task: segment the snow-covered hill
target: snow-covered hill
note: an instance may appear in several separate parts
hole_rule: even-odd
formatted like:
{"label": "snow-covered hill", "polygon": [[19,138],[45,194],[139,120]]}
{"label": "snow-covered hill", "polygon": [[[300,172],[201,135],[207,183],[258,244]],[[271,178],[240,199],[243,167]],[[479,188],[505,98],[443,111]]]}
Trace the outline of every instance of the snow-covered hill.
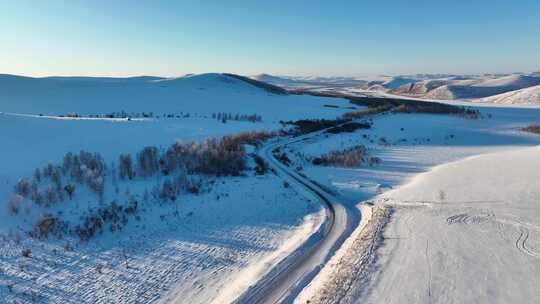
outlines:
{"label": "snow-covered hill", "polygon": [[439,87],[427,93],[424,97],[431,99],[466,99],[487,97],[515,90],[517,90],[540,84],[540,77],[521,75],[512,75],[504,77],[492,79],[487,79],[475,81],[456,81],[444,86]]}
{"label": "snow-covered hill", "polygon": [[389,80],[383,83],[384,88],[389,89],[394,89],[402,86],[404,85],[417,83],[418,79],[409,78],[397,76],[398,77],[393,77]]}
{"label": "snow-covered hill", "polygon": [[518,90],[492,96],[476,100],[474,101],[484,102],[504,104],[540,104],[540,85],[530,87]]}
{"label": "snow-covered hill", "polygon": [[[240,79],[222,74],[200,74],[168,79],[153,77],[115,78],[67,77],[34,78],[0,74],[0,112],[63,115],[72,112],[87,115],[103,114],[113,112],[125,111],[129,113],[138,112],[151,112],[161,115],[165,113],[195,113],[203,115],[219,112],[250,114],[256,113],[263,116],[263,119],[282,120],[328,115],[333,118],[340,113],[339,109],[333,113],[322,107],[326,104],[346,106],[348,101],[307,96],[275,94]],[[281,108],[287,107],[287,111],[275,111],[276,107]]]}
{"label": "snow-covered hill", "polygon": [[[217,138],[246,131],[271,131],[281,128],[279,121],[303,118],[334,118],[350,110],[351,103],[343,99],[275,93],[263,84],[224,74],[202,74],[169,79],[154,77],[116,78],[68,77],[33,78],[8,75],[0,75],[0,125],[2,144],[0,163],[0,240],[0,299],[10,302],[57,303],[126,303],[155,302],[164,297],[181,298],[190,303],[208,303],[219,295],[223,295],[233,280],[236,290],[240,292],[281,258],[302,244],[324,219],[320,205],[301,196],[294,187],[285,187],[278,175],[254,175],[254,160],[245,152],[246,170],[238,177],[188,174],[188,178],[202,181],[204,190],[199,193],[179,192],[174,202],[163,200],[156,193],[144,194],[164,185],[165,180],[173,177],[160,174],[147,178],[139,174],[132,180],[121,180],[116,169],[121,154],[130,154],[136,163],[140,150],[149,145],[162,152],[176,142],[195,146],[209,138]],[[21,199],[14,192],[20,178],[37,181],[34,171],[45,172],[44,166],[62,167],[65,153],[72,152],[78,155],[80,150],[98,154],[106,172],[94,181],[102,181],[102,199],[94,194],[86,184],[75,182],[69,174],[61,173],[61,187],[55,188],[64,198],[53,197],[45,203],[29,196]],[[80,241],[77,226],[86,227],[93,213],[116,208],[130,208],[131,215],[122,217],[120,227],[107,221],[89,241]],[[41,239],[30,237],[26,233],[52,222],[68,226],[60,238]],[[261,115],[263,121],[219,120],[212,116],[218,112]],[[53,193],[49,178],[42,177],[34,188],[36,193]],[[74,198],[67,198],[63,186],[75,184]],[[107,117],[103,114],[124,111],[132,118]],[[91,176],[93,171],[81,165],[86,175]],[[84,117],[65,117],[69,113],[77,113]],[[143,112],[154,114],[141,117],[135,115]]]}
{"label": "snow-covered hill", "polygon": [[251,78],[268,83],[289,89],[300,88],[327,87],[330,86],[334,87],[355,86],[360,86],[368,82],[365,80],[353,77],[332,77],[310,76],[278,76],[266,74],[259,74],[251,77]]}
{"label": "snow-covered hill", "polygon": [[540,164],[538,160],[540,149],[535,147],[479,156],[440,166],[416,177],[408,184],[384,195],[397,210],[384,234],[384,243],[379,254],[378,268],[383,270],[374,275],[371,285],[364,287],[369,291],[362,294],[360,301],[368,303],[402,303],[412,301],[416,303],[536,303],[540,293],[538,288],[540,275],[540,206],[538,202],[540,195]]}
{"label": "snow-covered hill", "polygon": [[420,95],[425,94],[430,91],[441,86],[443,86],[450,82],[448,80],[423,80],[418,82],[405,84],[401,86],[390,91],[390,93],[396,94],[411,95]]}
{"label": "snow-covered hill", "polygon": [[457,76],[438,78],[431,78],[405,84],[393,89],[388,93],[399,95],[413,96],[427,99],[444,100],[469,99],[484,98],[504,93],[518,90],[534,86],[540,85],[540,76],[533,74],[491,75],[469,76]]}

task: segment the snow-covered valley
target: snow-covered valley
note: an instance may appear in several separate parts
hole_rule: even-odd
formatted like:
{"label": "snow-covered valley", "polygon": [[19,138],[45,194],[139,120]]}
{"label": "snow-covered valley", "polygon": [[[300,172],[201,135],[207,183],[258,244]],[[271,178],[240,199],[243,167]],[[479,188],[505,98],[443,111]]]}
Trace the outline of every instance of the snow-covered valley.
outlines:
{"label": "snow-covered valley", "polygon": [[[305,189],[271,167],[263,170],[256,154],[269,145],[283,145],[281,160],[286,169],[301,177],[352,212],[344,225],[343,232],[352,236],[323,246],[328,254],[306,269],[318,269],[294,293],[297,303],[343,303],[367,300],[371,303],[424,300],[423,278],[409,280],[411,293],[389,293],[389,288],[401,278],[412,276],[407,271],[422,272],[420,255],[407,259],[409,250],[453,225],[442,226],[432,218],[464,213],[475,206],[443,207],[434,215],[434,207],[416,203],[436,200],[443,195],[445,202],[483,199],[460,197],[462,184],[454,186],[448,176],[436,185],[419,183],[433,180],[427,170],[456,160],[466,168],[471,156],[509,151],[539,145],[540,136],[522,131],[523,127],[539,122],[540,108],[479,104],[480,116],[432,114],[387,110],[353,119],[359,129],[332,131],[327,127],[294,140],[289,134],[271,133],[295,126],[283,122],[307,119],[325,119],[330,122],[346,113],[367,110],[362,106],[341,98],[278,93],[224,74],[205,74],[172,79],[152,78],[21,78],[6,76],[0,80],[0,125],[3,144],[0,177],[0,198],[7,203],[0,211],[0,297],[8,303],[171,303],[229,303],[239,298],[293,253],[312,242],[311,238],[328,224],[329,213],[323,203]],[[74,198],[69,188],[64,198],[39,204],[29,197],[13,201],[14,187],[18,192],[21,178],[36,179],[36,169],[46,172],[49,165],[62,167],[67,152],[78,153],[82,150],[98,154],[104,165],[104,192],[96,196],[90,182],[77,183]],[[264,140],[242,145],[239,153],[246,162],[239,174],[210,173],[182,162],[179,171],[145,174],[141,161],[145,147],[156,147],[160,169],[166,168],[167,152],[176,149],[198,161],[201,154],[210,153],[222,137],[250,131],[265,132]],[[81,233],[66,233],[42,238],[27,234],[41,221],[52,216],[66,221],[73,228],[94,212],[115,206],[117,201],[128,213],[119,228],[106,221],[94,236],[80,240]],[[377,225],[385,226],[381,244],[373,243],[371,259],[360,259],[362,273],[352,273],[339,267],[358,263],[351,255],[355,252],[366,252],[361,239]],[[446,297],[456,302],[487,298],[485,290],[459,298],[440,286],[446,283],[440,278],[428,291],[444,290]],[[117,178],[124,154],[133,155],[135,176]],[[403,234],[403,220],[417,218],[417,225],[409,229],[423,229],[410,244]],[[174,196],[163,195],[169,175],[181,181]],[[449,231],[433,248],[443,251],[455,241]],[[534,231],[529,229],[530,238],[520,248],[535,255]],[[515,157],[532,161],[539,149],[529,148]],[[71,185],[69,164],[60,177],[61,187]],[[539,211],[529,198],[536,196],[533,185],[522,191],[530,194],[525,207]],[[476,208],[456,225],[475,221]],[[475,181],[481,181],[493,173],[476,170]],[[486,242],[477,254],[501,244]],[[446,174],[450,176],[473,174],[464,169]],[[338,283],[343,277],[350,284],[345,292]],[[523,171],[513,171],[511,177],[517,183]],[[459,255],[454,258],[474,260],[477,255]],[[512,200],[512,188],[499,187]],[[390,207],[393,212],[379,213],[378,206]],[[536,225],[533,218],[526,218],[527,227]],[[519,299],[509,294],[498,301]],[[356,80],[342,79],[340,84],[348,85]],[[509,210],[489,210],[498,216]],[[396,87],[404,81],[389,82],[388,86]],[[458,267],[454,279],[464,273]],[[509,281],[498,281],[494,286],[505,285]],[[47,188],[49,181],[36,184]],[[412,181],[412,186],[399,187]],[[432,267],[448,267],[440,263]]]}

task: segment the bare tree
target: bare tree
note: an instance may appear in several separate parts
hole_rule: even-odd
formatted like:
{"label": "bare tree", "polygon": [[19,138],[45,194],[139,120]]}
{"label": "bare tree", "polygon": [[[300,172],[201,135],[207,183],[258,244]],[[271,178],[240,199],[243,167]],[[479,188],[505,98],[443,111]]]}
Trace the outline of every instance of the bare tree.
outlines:
{"label": "bare tree", "polygon": [[119,174],[121,179],[126,179],[126,178],[130,180],[134,178],[133,162],[130,154],[121,154],[119,158],[119,165],[120,163]]}
{"label": "bare tree", "polygon": [[13,194],[9,199],[7,203],[8,209],[11,214],[14,215],[18,214],[19,211],[23,200],[23,198],[21,195],[17,194]]}
{"label": "bare tree", "polygon": [[446,194],[444,190],[439,190],[438,197],[440,202],[444,202],[446,198]]}

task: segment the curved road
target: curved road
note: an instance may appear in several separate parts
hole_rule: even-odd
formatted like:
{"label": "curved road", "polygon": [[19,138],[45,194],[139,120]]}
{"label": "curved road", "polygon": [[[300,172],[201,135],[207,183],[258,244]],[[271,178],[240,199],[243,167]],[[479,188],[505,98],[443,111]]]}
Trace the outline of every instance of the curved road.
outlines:
{"label": "curved road", "polygon": [[327,208],[328,221],[319,235],[315,235],[311,238],[300,248],[277,265],[266,275],[237,299],[234,303],[248,304],[263,303],[291,303],[301,291],[315,276],[356,227],[360,219],[360,215],[358,210],[341,203],[308,179],[301,176],[293,170],[276,159],[273,154],[274,149],[282,149],[290,144],[302,141],[310,137],[319,135],[323,131],[295,138],[290,140],[266,145],[259,152],[259,156],[265,159],[278,175],[290,183],[298,187],[302,187],[322,203]]}

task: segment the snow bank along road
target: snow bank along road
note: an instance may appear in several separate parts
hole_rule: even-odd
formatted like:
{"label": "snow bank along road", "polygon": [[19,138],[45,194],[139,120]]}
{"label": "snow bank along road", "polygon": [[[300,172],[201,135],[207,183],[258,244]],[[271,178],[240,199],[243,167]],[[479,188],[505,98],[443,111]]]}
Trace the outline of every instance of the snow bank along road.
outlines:
{"label": "snow bank along road", "polygon": [[341,203],[308,179],[296,173],[287,166],[278,161],[274,156],[273,152],[281,149],[290,144],[305,140],[309,137],[318,135],[317,133],[295,138],[285,142],[272,143],[263,147],[259,153],[282,178],[289,183],[304,190],[307,195],[319,200],[325,205],[328,212],[327,224],[295,252],[277,265],[265,276],[238,298],[234,303],[287,303],[292,302],[305,286],[313,279],[328,260],[350,234],[358,224],[360,217],[359,211]]}

